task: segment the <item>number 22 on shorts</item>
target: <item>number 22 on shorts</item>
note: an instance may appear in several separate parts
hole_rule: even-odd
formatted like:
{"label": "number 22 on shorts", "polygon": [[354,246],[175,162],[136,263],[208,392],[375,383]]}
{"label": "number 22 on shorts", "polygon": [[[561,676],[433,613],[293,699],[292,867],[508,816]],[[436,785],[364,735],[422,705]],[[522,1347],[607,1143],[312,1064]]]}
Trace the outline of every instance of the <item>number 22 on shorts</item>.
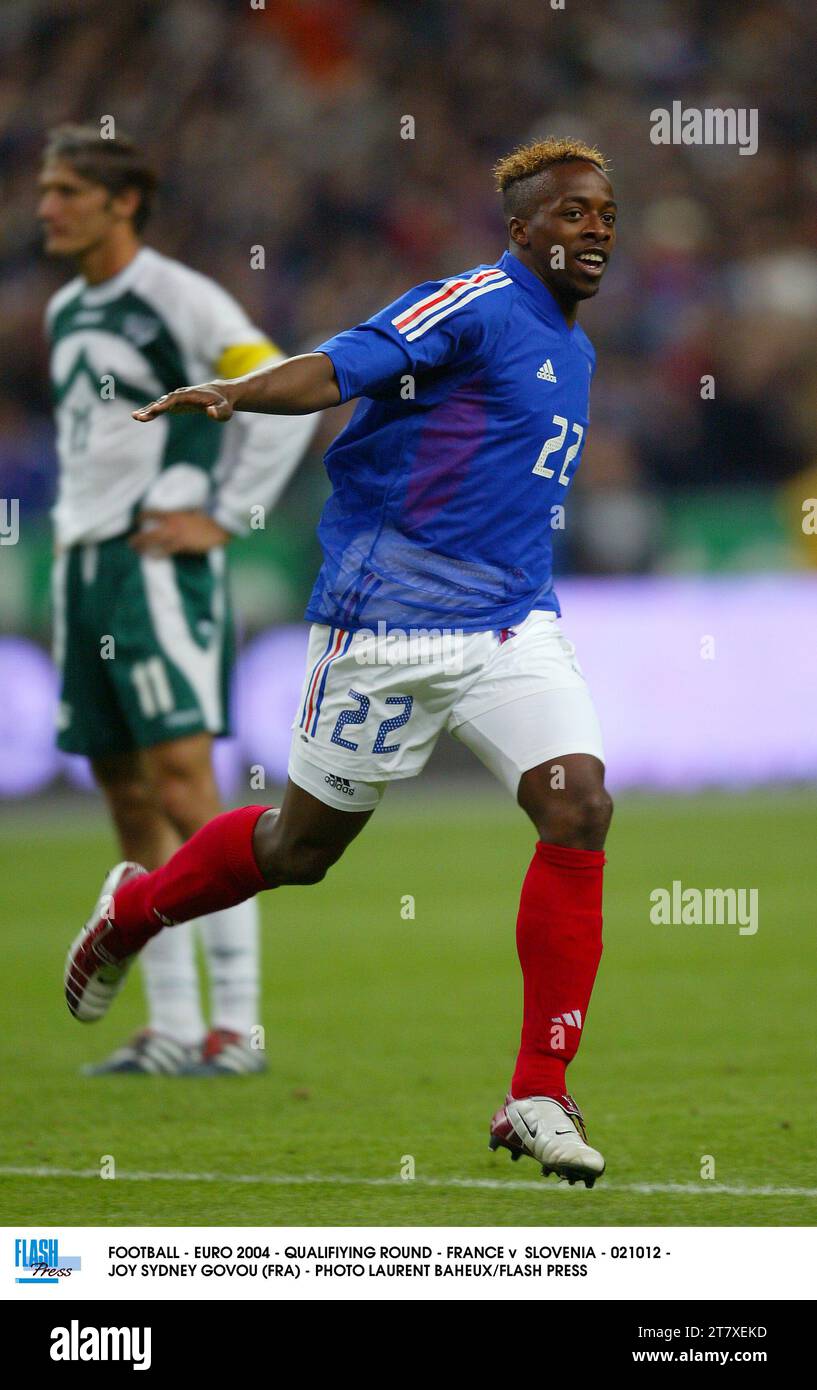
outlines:
{"label": "number 22 on shorts", "polygon": [[[414,697],[406,695],[387,696],[385,701],[387,705],[403,705],[401,713],[380,722],[371,752],[378,754],[393,753],[399,751],[400,743],[385,744],[386,737],[407,723],[411,714]],[[364,725],[370,709],[370,698],[350,688],[348,695],[357,702],[358,708],[341,710],[331,736],[331,742],[350,751],[358,751],[359,744],[343,737],[341,732],[345,727]]]}

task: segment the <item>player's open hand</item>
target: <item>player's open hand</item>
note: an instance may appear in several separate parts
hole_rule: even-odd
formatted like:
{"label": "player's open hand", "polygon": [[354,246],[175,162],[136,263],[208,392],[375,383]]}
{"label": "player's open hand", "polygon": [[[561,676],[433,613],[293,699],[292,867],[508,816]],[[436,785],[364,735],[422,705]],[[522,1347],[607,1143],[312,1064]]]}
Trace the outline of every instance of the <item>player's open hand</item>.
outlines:
{"label": "player's open hand", "polygon": [[131,547],[141,554],[167,556],[177,554],[202,554],[227,542],[232,537],[230,533],[205,512],[197,510],[182,510],[170,511],[146,510],[140,514],[139,521],[142,528],[130,540]]}
{"label": "player's open hand", "polygon": [[232,406],[220,384],[206,384],[197,386],[179,388],[132,412],[133,418],[140,422],[149,422],[163,414],[204,413],[214,420],[223,421],[230,419],[233,413]]}

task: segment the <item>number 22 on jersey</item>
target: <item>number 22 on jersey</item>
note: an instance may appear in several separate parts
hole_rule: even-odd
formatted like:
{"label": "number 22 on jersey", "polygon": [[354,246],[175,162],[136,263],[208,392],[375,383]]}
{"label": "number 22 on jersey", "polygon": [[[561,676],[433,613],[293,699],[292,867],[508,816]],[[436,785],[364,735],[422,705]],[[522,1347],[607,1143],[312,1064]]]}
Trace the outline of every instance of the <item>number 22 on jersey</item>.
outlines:
{"label": "number 22 on jersey", "polygon": [[[569,424],[565,417],[554,415],[552,423],[557,426],[557,433],[545,441],[532,471],[535,475],[547,478],[555,477],[556,469],[547,466],[547,459],[561,450],[566,440]],[[567,486],[569,482],[568,469],[580,450],[584,432],[584,427],[578,424],[572,424],[572,431],[575,436],[566,450],[558,480],[560,484]]]}

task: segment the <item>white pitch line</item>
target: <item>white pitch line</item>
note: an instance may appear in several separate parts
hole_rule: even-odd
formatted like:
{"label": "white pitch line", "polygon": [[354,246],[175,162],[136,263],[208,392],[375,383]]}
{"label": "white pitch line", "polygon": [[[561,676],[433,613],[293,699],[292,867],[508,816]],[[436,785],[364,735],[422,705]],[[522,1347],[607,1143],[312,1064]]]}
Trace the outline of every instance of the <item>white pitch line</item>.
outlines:
{"label": "white pitch line", "polygon": [[[398,1176],[380,1177],[355,1177],[348,1175],[294,1174],[289,1175],[138,1171],[117,1173],[115,1180],[139,1182],[222,1183],[290,1187],[319,1185],[405,1188],[411,1185],[438,1188],[508,1191],[569,1191],[567,1183],[549,1184],[542,1177],[537,1181],[421,1176],[404,1180]],[[767,1196],[817,1198],[817,1188],[731,1185],[710,1182],[692,1183],[624,1183],[602,1180],[598,1192],[609,1191],[614,1193],[702,1195],[717,1194],[735,1196],[763,1197]],[[101,1179],[98,1169],[76,1169],[40,1167],[0,1166],[0,1176],[15,1176],[35,1178]]]}

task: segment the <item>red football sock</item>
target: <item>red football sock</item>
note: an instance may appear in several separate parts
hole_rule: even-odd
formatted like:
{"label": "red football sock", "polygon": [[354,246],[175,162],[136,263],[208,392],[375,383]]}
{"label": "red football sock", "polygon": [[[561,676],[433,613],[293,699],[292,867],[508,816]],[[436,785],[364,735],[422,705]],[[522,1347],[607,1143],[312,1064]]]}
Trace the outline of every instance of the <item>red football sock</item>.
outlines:
{"label": "red football sock", "polygon": [[602,951],[602,889],[604,852],[583,850],[538,842],[522,890],[517,926],[517,944],[524,982],[524,1008],[521,1044],[510,1092],[517,1099],[539,1095],[558,1097],[566,1092],[565,1067],[576,1053]]}
{"label": "red football sock", "polygon": [[221,814],[208,823],[188,840],[166,864],[153,872],[130,879],[117,890],[110,914],[118,934],[132,951],[139,949],[164,926],[170,926],[238,904],[267,887],[255,859],[252,842],[256,822],[268,808],[254,805]]}

